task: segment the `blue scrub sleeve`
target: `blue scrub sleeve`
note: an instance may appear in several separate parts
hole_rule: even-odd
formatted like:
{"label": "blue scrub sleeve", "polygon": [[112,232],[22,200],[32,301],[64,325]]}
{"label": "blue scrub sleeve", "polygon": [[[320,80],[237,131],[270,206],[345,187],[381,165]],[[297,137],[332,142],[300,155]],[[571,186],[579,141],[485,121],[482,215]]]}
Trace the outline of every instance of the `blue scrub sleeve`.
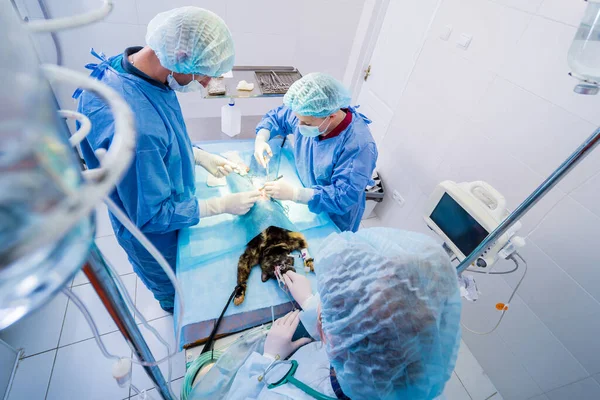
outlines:
{"label": "blue scrub sleeve", "polygon": [[[168,151],[167,144],[160,139],[160,135],[146,135],[138,133],[137,151],[130,167],[116,187],[117,192],[128,216],[142,232],[151,233],[162,233],[177,230],[197,224],[199,220],[199,208],[197,199],[193,196],[179,201],[172,195],[170,178],[164,159]],[[81,111],[91,119],[93,129],[102,129],[114,131],[114,121],[112,113],[105,105],[98,108],[85,109]],[[90,142],[86,138],[86,146],[82,146],[82,152],[86,148],[89,153],[100,147],[107,148],[110,144],[105,141],[101,143]],[[110,137],[113,135],[95,134],[94,137]]]}
{"label": "blue scrub sleeve", "polygon": [[343,215],[347,213],[349,208],[355,205],[360,199],[368,184],[371,179],[377,158],[377,151],[374,143],[369,143],[363,147],[356,149],[347,149],[343,151],[334,167],[330,185],[317,185],[312,187],[315,192],[308,204],[310,211],[317,213],[326,212],[330,214]]}
{"label": "blue scrub sleeve", "polygon": [[[151,233],[163,233],[177,230],[197,224],[199,220],[199,205],[196,197],[191,197],[179,201],[172,196],[171,189],[172,185],[167,168],[163,160],[167,150],[164,144],[154,142],[155,146],[150,146],[146,143],[139,143],[148,150],[138,151],[134,161],[122,181],[117,186],[118,193],[121,198],[127,213],[135,224],[139,227],[142,232]],[[140,141],[153,140],[140,135]]]}
{"label": "blue scrub sleeve", "polygon": [[256,134],[262,129],[266,129],[271,132],[270,139],[279,135],[284,136],[294,133],[293,129],[295,117],[290,109],[284,105],[280,106],[280,107],[270,110],[263,118],[256,128]]}

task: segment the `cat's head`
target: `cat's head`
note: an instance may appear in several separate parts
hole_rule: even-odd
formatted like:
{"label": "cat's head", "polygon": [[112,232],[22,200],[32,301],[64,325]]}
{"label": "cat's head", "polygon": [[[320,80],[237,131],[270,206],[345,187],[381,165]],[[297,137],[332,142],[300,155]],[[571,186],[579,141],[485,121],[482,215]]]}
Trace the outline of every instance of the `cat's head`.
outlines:
{"label": "cat's head", "polygon": [[280,270],[282,274],[288,271],[295,271],[294,264],[294,257],[290,256],[286,254],[276,254],[264,258],[261,265],[262,273],[262,281],[265,282],[270,278],[276,279],[275,274],[275,270],[276,266],[280,266]]}

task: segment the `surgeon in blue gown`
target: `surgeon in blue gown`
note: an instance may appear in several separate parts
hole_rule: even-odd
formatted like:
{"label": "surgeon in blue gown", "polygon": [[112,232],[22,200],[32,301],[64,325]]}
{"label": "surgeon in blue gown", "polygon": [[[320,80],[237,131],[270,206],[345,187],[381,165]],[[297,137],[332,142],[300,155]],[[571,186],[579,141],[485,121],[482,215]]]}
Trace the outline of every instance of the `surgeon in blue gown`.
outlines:
{"label": "surgeon in blue gown", "polygon": [[294,135],[294,153],[297,170],[304,187],[296,187],[283,179],[266,183],[265,188],[266,193],[276,199],[293,201],[306,204],[313,213],[326,212],[341,231],[357,231],[365,209],[366,187],[373,184],[372,176],[378,156],[378,152],[369,128],[370,120],[349,105],[351,99],[348,92],[339,81],[328,75],[320,73],[311,73],[296,81],[290,88],[284,97],[284,105],[268,112],[256,128],[255,157],[260,164],[266,167],[272,152],[267,142],[271,138],[278,135]]}
{"label": "surgeon in blue gown", "polygon": [[[85,66],[92,71],[92,76],[113,89],[126,100],[134,114],[137,133],[135,156],[129,169],[110,197],[118,205],[164,256],[174,270],[176,265],[178,230],[197,224],[200,218],[223,213],[246,214],[261,195],[256,191],[229,195],[199,202],[195,196],[194,167],[199,164],[216,177],[224,176],[238,167],[225,159],[192,146],[175,91],[185,92],[200,91],[211,79],[231,70],[234,63],[234,48],[231,35],[223,20],[213,13],[197,7],[183,7],[159,14],[149,23],[146,37],[147,47],[129,47],[122,54],[106,59],[103,54],[92,53],[102,62]],[[152,292],[164,310],[172,313],[174,304],[174,289],[167,276],[156,261],[111,213],[111,220],[117,240],[127,253],[135,272]],[[80,97],[78,110],[92,121],[92,130],[80,146],[88,169],[99,167],[96,151],[109,148],[114,134],[114,120],[107,104],[94,93],[77,91],[74,97]]]}

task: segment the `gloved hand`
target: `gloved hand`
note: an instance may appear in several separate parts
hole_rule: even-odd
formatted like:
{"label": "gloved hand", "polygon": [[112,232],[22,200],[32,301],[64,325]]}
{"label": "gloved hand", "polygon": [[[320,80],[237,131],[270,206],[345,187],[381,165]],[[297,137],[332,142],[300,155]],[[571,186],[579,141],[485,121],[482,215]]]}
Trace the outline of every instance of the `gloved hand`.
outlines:
{"label": "gloved hand", "polygon": [[306,204],[310,201],[314,194],[314,190],[295,186],[286,181],[281,179],[282,180],[273,181],[265,183],[264,190],[267,195],[276,199],[283,200],[289,200]]}
{"label": "gloved hand", "polygon": [[292,271],[287,271],[283,276],[284,281],[290,293],[294,299],[300,306],[304,308],[303,304],[311,297],[313,296],[311,286],[309,279],[302,275],[296,273]]}
{"label": "gloved hand", "polygon": [[218,155],[209,153],[201,149],[194,147],[193,149],[195,162],[197,166],[198,164],[204,168],[211,174],[217,178],[220,178],[226,176],[233,171],[239,169],[238,165]]}
{"label": "gloved hand", "polygon": [[256,136],[255,143],[255,151],[254,156],[258,163],[265,168],[273,155],[271,148],[267,142],[270,137],[270,132],[265,129],[261,129]]}
{"label": "gloved hand", "polygon": [[307,338],[302,338],[292,342],[291,340],[297,328],[300,321],[299,316],[299,311],[296,310],[275,321],[272,326],[267,335],[264,346],[264,356],[275,359],[277,355],[281,360],[285,359],[300,347],[311,342],[311,339]]}
{"label": "gloved hand", "polygon": [[242,215],[247,213],[253,206],[260,197],[260,193],[257,189],[256,191],[244,192],[234,194],[230,194],[220,197],[216,197],[205,200],[201,200],[199,203],[200,209],[200,217],[206,217],[226,213],[237,215]]}

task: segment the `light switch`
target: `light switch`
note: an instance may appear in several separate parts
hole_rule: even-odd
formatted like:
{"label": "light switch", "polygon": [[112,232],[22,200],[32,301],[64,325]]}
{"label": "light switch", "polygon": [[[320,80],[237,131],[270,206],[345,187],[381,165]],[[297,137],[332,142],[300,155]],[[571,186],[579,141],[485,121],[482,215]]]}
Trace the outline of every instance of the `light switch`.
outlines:
{"label": "light switch", "polygon": [[457,47],[461,48],[464,50],[466,50],[469,46],[472,40],[472,36],[468,34],[464,33],[463,32],[457,42]]}
{"label": "light switch", "polygon": [[450,37],[453,30],[453,29],[452,25],[446,25],[442,30],[442,31],[440,34],[440,39],[447,41]]}

